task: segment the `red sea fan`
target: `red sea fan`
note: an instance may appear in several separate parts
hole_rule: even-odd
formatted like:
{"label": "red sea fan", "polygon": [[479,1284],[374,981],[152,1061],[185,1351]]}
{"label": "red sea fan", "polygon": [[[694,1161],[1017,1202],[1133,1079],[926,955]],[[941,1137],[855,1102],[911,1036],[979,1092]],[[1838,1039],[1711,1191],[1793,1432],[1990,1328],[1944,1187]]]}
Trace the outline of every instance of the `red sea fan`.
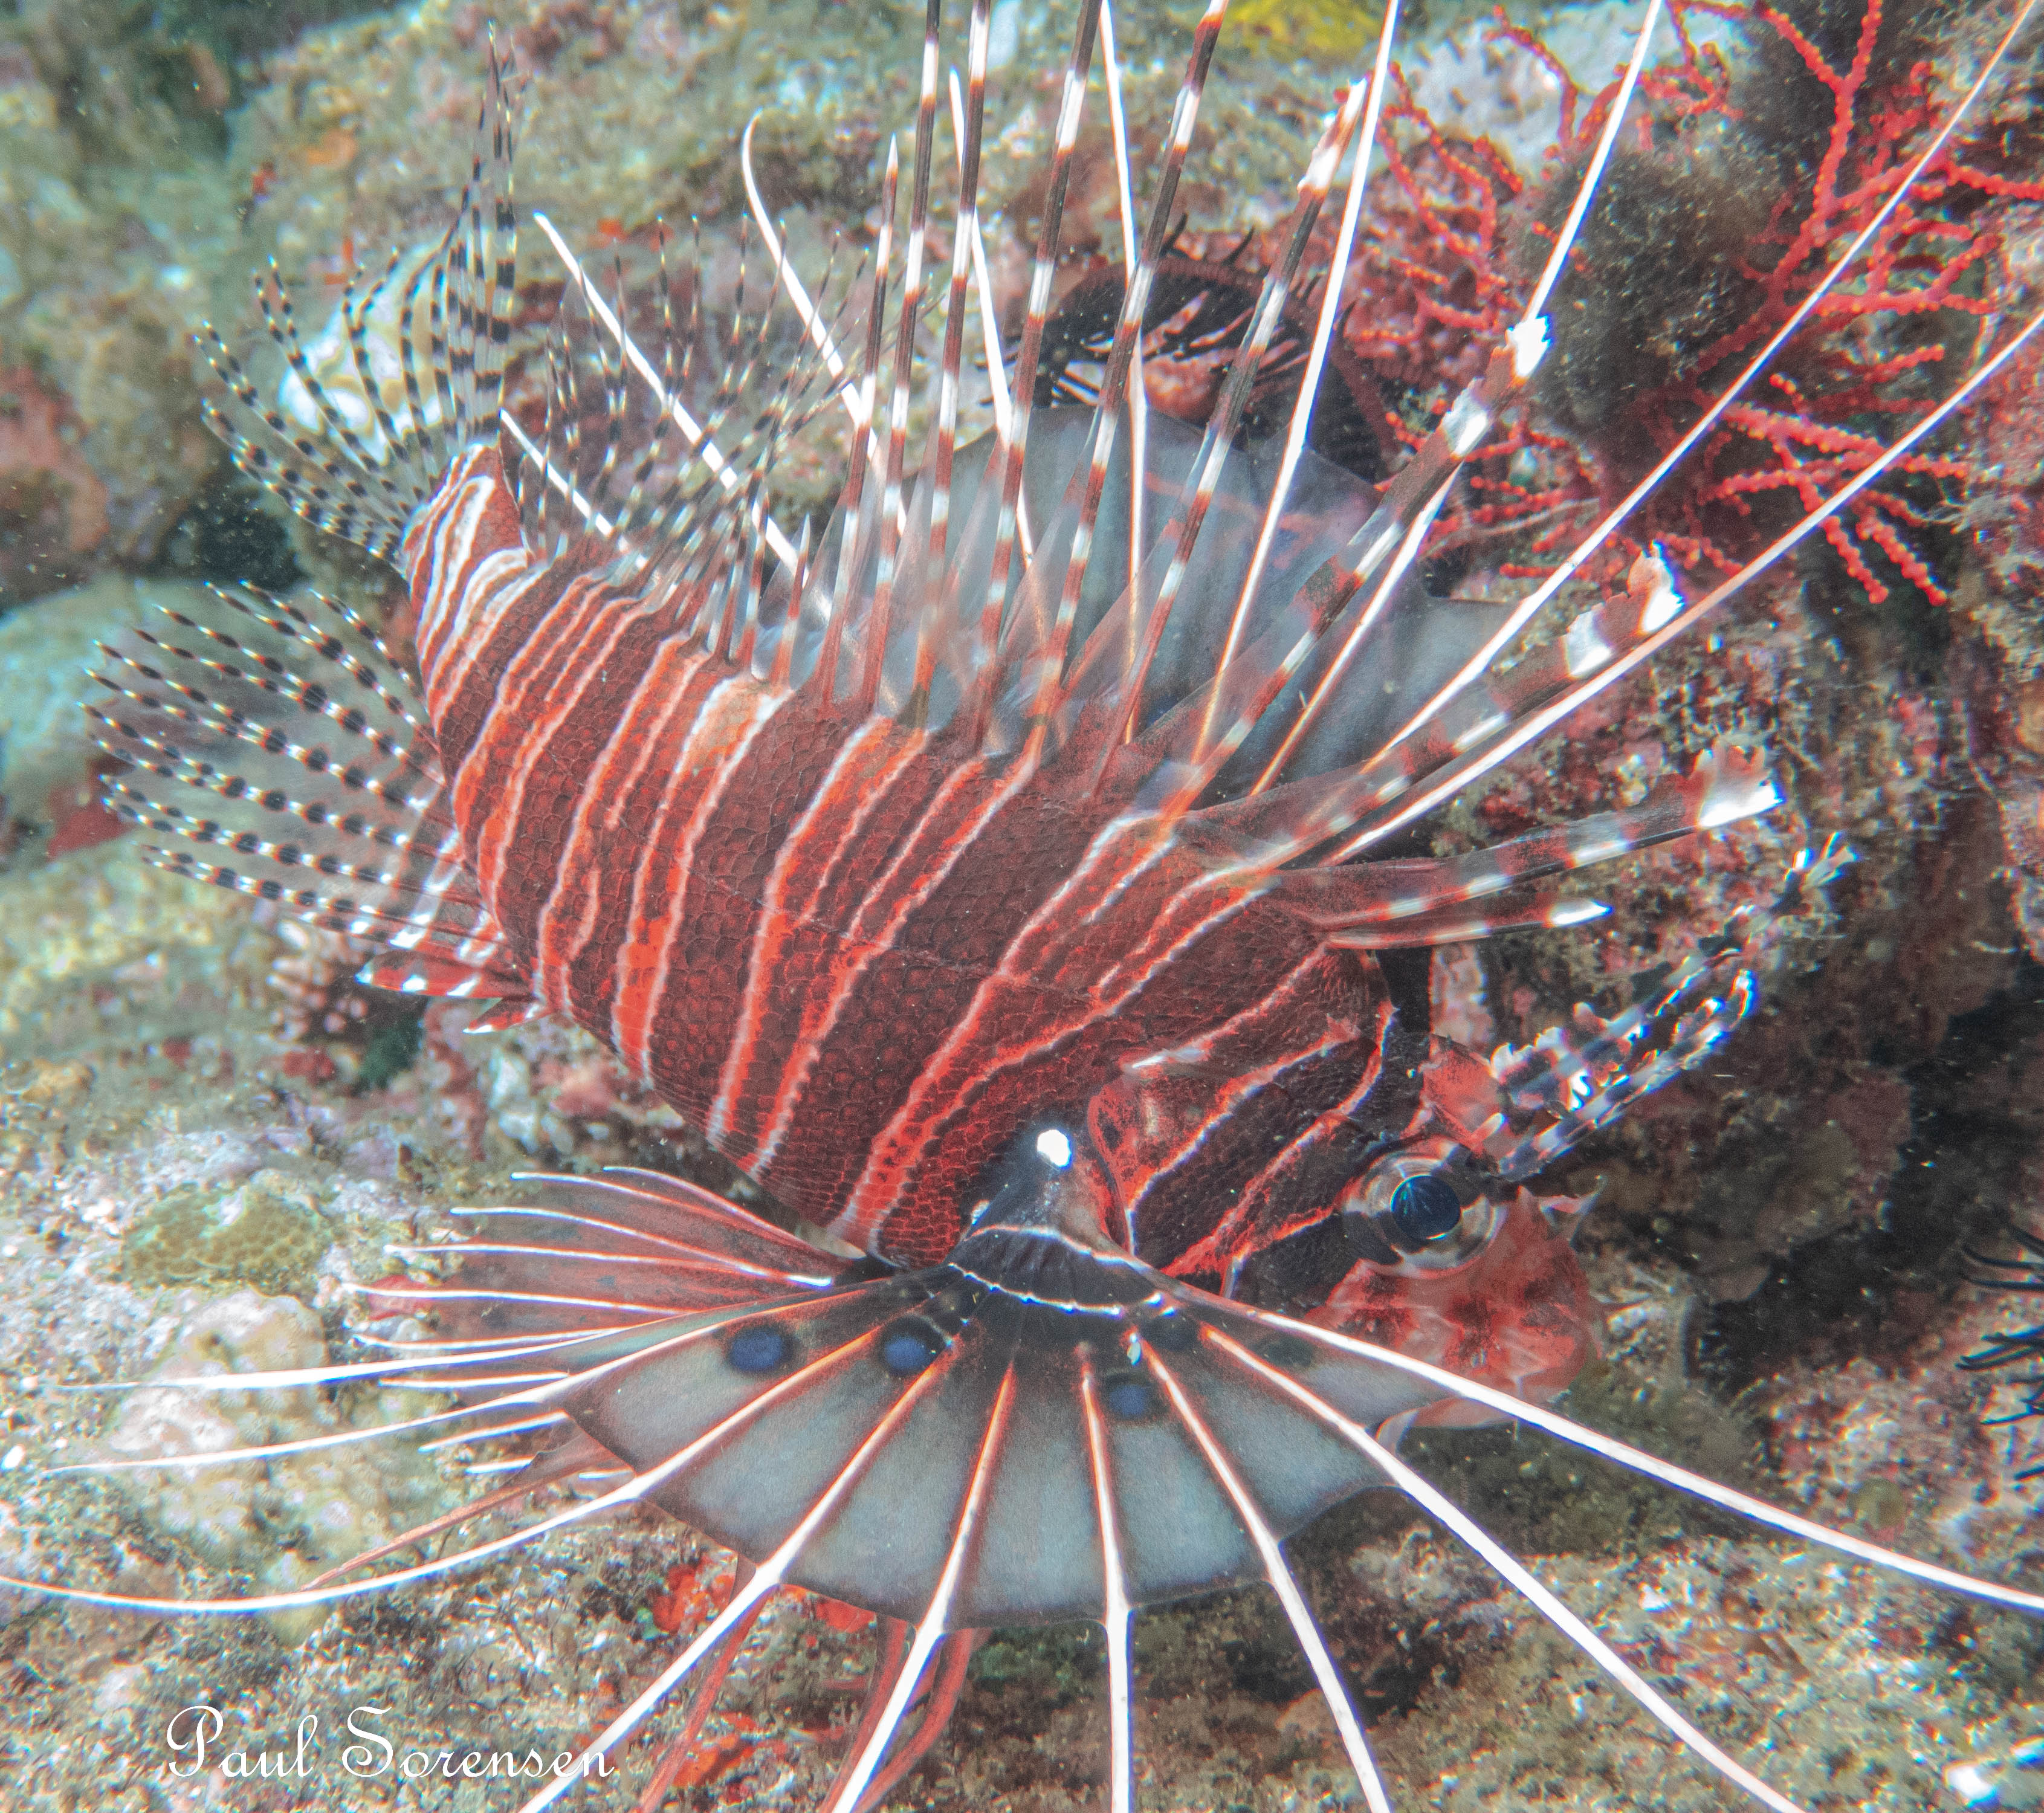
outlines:
{"label": "red sea fan", "polygon": [[[2044,197],[2044,185],[2010,175],[2006,155],[1975,139],[1939,136],[1951,109],[1909,12],[1885,0],[1849,7],[1677,2],[1680,55],[1642,77],[1644,104],[1617,148],[1599,207],[1554,298],[1554,348],[1529,400],[1471,462],[1466,497],[1447,510],[1436,554],[1461,545],[1508,577],[1543,575],[1577,536],[1679,443],[1865,233],[1856,274],[1819,298],[1761,386],[1724,407],[1700,447],[1588,569],[1611,590],[1643,547],[1658,540],[1685,571],[1727,574],[1795,517],[1869,465],[1893,425],[1958,384],[2003,276],[1996,203]],[[1391,400],[1387,428],[1410,444],[1432,424],[1493,336],[1519,311],[1619,90],[1615,82],[1589,94],[1533,32],[1500,21],[1495,33],[1546,63],[1559,86],[1561,130],[1546,169],[1532,185],[1497,147],[1444,127],[1400,85],[1386,149],[1390,194],[1368,225],[1348,281],[1343,342]],[[1992,467],[1950,447],[1912,454],[1823,525],[1840,564],[1877,603],[1898,578],[1944,603],[1927,533],[1948,494],[2003,487]],[[1736,81],[1714,44],[1698,44],[1688,27],[1699,19],[1741,29],[1769,79]]]}

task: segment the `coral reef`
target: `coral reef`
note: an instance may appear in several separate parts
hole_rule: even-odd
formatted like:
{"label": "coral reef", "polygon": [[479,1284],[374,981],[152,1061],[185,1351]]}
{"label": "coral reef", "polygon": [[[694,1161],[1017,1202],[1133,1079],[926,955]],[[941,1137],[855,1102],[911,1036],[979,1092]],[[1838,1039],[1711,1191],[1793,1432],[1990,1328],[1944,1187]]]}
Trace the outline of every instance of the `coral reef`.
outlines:
{"label": "coral reef", "polygon": [[148,1208],[129,1227],[121,1248],[123,1273],[137,1283],[161,1285],[221,1281],[246,1282],[271,1295],[305,1287],[330,1243],[317,1195],[303,1183],[279,1170],[265,1169],[231,1190],[217,1195],[192,1186],[172,1192]]}
{"label": "coral reef", "polygon": [[109,531],[106,486],[76,450],[82,426],[65,398],[51,394],[33,369],[22,366],[0,371],[0,607],[52,590],[79,577]]}
{"label": "coral reef", "polygon": [[171,603],[180,593],[175,584],[147,586],[110,576],[44,601],[37,609],[0,618],[0,722],[6,732],[0,749],[0,794],[5,794],[4,835],[0,835],[0,862],[26,866],[104,841],[123,828],[105,809],[99,782],[106,764],[81,724],[79,676],[99,640],[139,620],[151,603]]}
{"label": "coral reef", "polygon": [[213,271],[236,236],[233,201],[218,155],[218,114],[206,131],[177,104],[194,92],[190,82],[158,86],[156,69],[115,3],[61,6],[40,0],[0,21],[0,367],[32,368],[60,409],[69,458],[49,478],[69,484],[67,533],[90,530],[101,555],[133,567],[154,562],[219,462],[198,416],[186,336],[209,308],[201,273]]}
{"label": "coral reef", "polygon": [[[1603,193],[1554,299],[1553,344],[1527,413],[1481,455],[1454,538],[1505,574],[1534,574],[1654,465],[1812,290],[1845,243],[1871,228],[1864,280],[1825,297],[1760,390],[1735,403],[1682,469],[1589,570],[1613,584],[1642,544],[1658,539],[1700,583],[1729,573],[1800,511],[1870,460],[1882,443],[1875,429],[1934,398],[1962,373],[1977,327],[2011,282],[2003,245],[2044,191],[1991,125],[1938,149],[1904,202],[1883,213],[1949,104],[1921,10],[1869,0],[1842,6],[1674,8],[1681,53],[1645,75],[1639,131],[1620,140]],[[1536,164],[1509,120],[1494,137],[1441,102],[1457,94],[1442,55],[1389,111],[1398,128],[1386,154],[1395,196],[1363,243],[1344,336],[1385,399],[1393,432],[1412,442],[1470,375],[1478,336],[1493,336],[1522,305],[1617,88],[1581,82],[1609,65],[1590,49],[1573,73],[1545,34],[1495,28],[1523,67],[1543,71],[1558,117],[1551,153]],[[1931,528],[1950,490],[1984,523],[2026,484],[2024,466],[1942,451],[1914,455],[1825,527],[1840,568],[1877,605],[1897,582],[1946,603],[1951,556]],[[1735,79],[1726,48],[1731,25],[1743,46]]]}
{"label": "coral reef", "polygon": [[[464,0],[398,13],[33,1],[0,17],[0,1567],[138,1593],[217,1592],[225,1575],[286,1584],[474,1491],[463,1453],[414,1457],[412,1437],[275,1458],[99,1476],[56,1470],[79,1460],[174,1457],[389,1423],[441,1401],[423,1394],[95,1387],[342,1358],[385,1335],[355,1289],[518,1170],[649,1162],[744,1196],[718,1161],[591,1039],[541,1020],[471,1035],[461,1004],[421,1013],[352,981],[358,953],[213,890],[197,890],[94,840],[92,756],[77,709],[94,639],[198,577],[289,586],[302,572],[380,612],[389,579],[299,536],[220,482],[185,335],[248,314],[247,271],[274,252],[329,366],[343,284],[438,232],[461,173],[489,15]],[[2044,708],[2035,363],[2015,369],[1908,479],[1842,524],[1831,553],[1747,601],[1466,802],[1434,834],[1458,849],[1643,795],[1729,739],[1761,751],[1788,797],[1754,825],[1653,853],[1598,882],[1614,911],[1595,924],[1441,953],[1440,1023],[1475,1044],[1523,1043],[1586,1000],[1608,1011],[1642,977],[1772,897],[1795,852],[1836,832],[1859,858],[1768,955],[1762,1009],[1700,1074],[1657,1095],[1538,1183],[1592,1199],[1577,1254],[1607,1316],[1593,1360],[1566,1401],[1613,1431],[1919,1552],[2011,1573],[2036,1569],[2041,1423],[2014,1373],[1956,1366],[2011,1323],[1958,1250],[2008,1214],[2044,1222]],[[1888,191],[1978,51],[1989,11],[1861,4],[1685,9],[1689,49],[1650,82],[1654,130],[1627,145],[1609,204],[1562,298],[1567,334],[1535,402],[1470,486],[1433,578],[1488,593],[1551,562],[1562,531],[1608,500],[1691,418],[1697,393],[1766,332]],[[204,1697],[252,1747],[359,1704],[402,1746],[551,1754],[586,1738],[714,1613],[729,1563],[670,1522],[635,1514],[379,1602],[263,1623],[137,1619],[0,1597],[10,1803],[33,1811],[265,1804],[166,1776],[163,1730]],[[1408,1451],[1716,1734],[1764,1746],[1813,1807],[2019,1805],[2034,1800],[2040,1648],[2033,1628],[1754,1536],[1509,1431],[1418,1430]],[[919,19],[913,10],[526,0],[497,16],[528,80],[521,200],[643,275],[658,222],[700,216],[709,314],[727,307],[740,268],[734,145],[755,108],[759,171],[797,257],[856,262],[886,131],[906,113]],[[1377,457],[1393,463],[1470,372],[1477,336],[1523,297],[1531,255],[1623,52],[1627,8],[1555,10],[1536,35],[1438,7],[1393,109],[1393,144],[1342,331],[1349,392]],[[1398,1788],[1441,1807],[1722,1803],[1442,1531],[1369,1496],[1294,1546]],[[1885,232],[1876,287],[1838,298],[1788,377],[1730,421],[1650,531],[1697,573],[1734,561],[1804,483],[1850,470],[2038,282],[2033,63]],[[1247,1593],[1145,1615],[1138,1626],[1145,1806],[1295,1808],[1353,1795],[1340,1750],[1280,1620]],[[1100,1804],[1103,1666],[1097,1636],[1008,1634],[983,1646],[954,1729],[904,1792],[939,1809]],[[671,1806],[805,1803],[855,1716],[869,1640],[859,1615],[790,1600],[766,1616]],[[1238,121],[1182,193],[1186,259],[1218,259],[1289,207],[1300,148],[1357,58],[1357,8],[1254,6],[1208,117]],[[987,176],[997,283],[1012,302],[1025,280],[1035,175],[1051,136],[1061,11],[1003,0]],[[1157,3],[1116,9],[1143,156],[1162,142],[1177,73]],[[1119,246],[1105,140],[1082,145],[1064,289],[1101,281]],[[517,1800],[431,1781],[348,1802],[473,1812]],[[1638,255],[1642,236],[1751,254],[1729,279]],[[522,323],[561,305],[543,252],[523,265]],[[800,505],[830,492],[826,436],[790,474]],[[1211,386],[1197,369],[1153,372],[1159,399]]]}

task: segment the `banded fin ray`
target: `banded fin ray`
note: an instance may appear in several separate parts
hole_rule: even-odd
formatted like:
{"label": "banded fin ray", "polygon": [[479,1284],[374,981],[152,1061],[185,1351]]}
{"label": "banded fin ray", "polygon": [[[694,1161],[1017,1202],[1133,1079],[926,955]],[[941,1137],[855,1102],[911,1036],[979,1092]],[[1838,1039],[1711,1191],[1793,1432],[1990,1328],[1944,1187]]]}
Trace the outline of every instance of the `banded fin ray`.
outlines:
{"label": "banded fin ray", "polygon": [[[524,1176],[524,1200],[514,1206],[468,1212],[474,1231],[459,1242],[429,1248],[393,1250],[399,1258],[459,1261],[459,1290],[433,1293],[438,1323],[436,1346],[455,1339],[492,1346],[532,1335],[655,1319],[757,1299],[763,1291],[822,1290],[842,1282],[853,1268],[698,1188],[651,1173],[614,1166],[595,1179]],[[398,1287],[368,1286],[371,1293],[406,1301],[417,1294]]]}
{"label": "banded fin ray", "polygon": [[[656,1503],[755,1561],[778,1547],[875,1430],[901,1411],[899,1434],[866,1458],[861,1477],[790,1563],[789,1581],[916,1623],[943,1565],[943,1542],[1005,1377],[1014,1377],[1008,1435],[994,1456],[982,1554],[954,1585],[959,1628],[1102,1616],[1104,1565],[1080,1399],[1082,1373],[1090,1366],[1107,1412],[1107,1446],[1125,1518],[1117,1539],[1132,1603],[1155,1603],[1224,1584],[1254,1561],[1239,1516],[1166,1405],[1146,1351],[1168,1347],[1179,1382],[1253,1477],[1262,1515],[1287,1534],[1378,1475],[1262,1389],[1233,1381],[1200,1352],[1196,1328],[1209,1320],[1289,1365],[1311,1363],[1316,1390],[1373,1425],[1432,1397],[1369,1364],[1311,1355],[1227,1305],[1166,1279],[1103,1243],[1012,1217],[1058,1209],[1063,1197],[997,1185],[993,1208],[944,1265],[601,1335],[584,1346],[548,1351],[551,1364],[604,1369],[586,1396],[569,1387],[560,1401],[582,1429],[643,1474],[724,1427],[715,1444],[653,1491]],[[609,1240],[586,1222],[571,1231],[594,1250],[644,1241]],[[494,1317],[459,1324],[508,1337],[514,1331]],[[771,1496],[751,1489],[763,1466],[782,1484]],[[903,1411],[908,1386],[932,1374]]]}
{"label": "banded fin ray", "polygon": [[[219,388],[200,399],[206,421],[226,444],[237,467],[315,527],[355,542],[378,558],[394,559],[417,509],[429,498],[449,458],[480,424],[495,421],[514,299],[516,224],[509,182],[513,69],[491,44],[475,127],[470,173],[445,235],[429,257],[413,264],[394,250],[380,276],[365,290],[360,271],[350,274],[340,301],[352,375],[377,421],[380,452],[349,428],[298,345],[288,295],[272,271],[258,275],[256,294],[271,337],[327,428],[319,439],[263,397],[256,381],[209,321],[199,337]],[[395,328],[405,400],[394,410],[367,354],[367,328],[388,294],[395,298]],[[482,274],[480,305],[471,285],[471,273]],[[422,359],[432,381],[431,396],[418,377]],[[447,331],[451,298],[455,331]]]}
{"label": "banded fin ray", "polygon": [[278,902],[313,924],[371,939],[385,948],[370,966],[378,978],[406,993],[524,997],[528,989],[470,874],[454,827],[436,749],[415,683],[345,607],[319,597],[275,599],[248,588],[214,588],[204,611],[164,609],[161,628],[145,624],[106,645],[95,675],[101,694],[86,707],[102,747],[130,766],[107,784],[110,804],[133,824],[175,839],[150,858],[194,878]]}

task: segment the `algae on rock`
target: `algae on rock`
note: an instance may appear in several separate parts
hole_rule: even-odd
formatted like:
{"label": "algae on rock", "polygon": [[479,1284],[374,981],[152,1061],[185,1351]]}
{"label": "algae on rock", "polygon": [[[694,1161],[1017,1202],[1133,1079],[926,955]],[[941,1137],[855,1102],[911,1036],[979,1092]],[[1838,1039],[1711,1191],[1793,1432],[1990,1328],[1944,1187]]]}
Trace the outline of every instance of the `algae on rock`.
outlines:
{"label": "algae on rock", "polygon": [[[362,1395],[347,1413],[315,1387],[200,1392],[146,1384],[128,1396],[103,1439],[104,1459],[136,1462],[191,1455],[194,1465],[123,1470],[109,1476],[127,1488],[144,1523],[215,1566],[248,1573],[257,1592],[289,1590],[432,1516],[445,1501],[432,1463],[402,1435],[375,1445],[348,1443],[252,1461],[206,1464],[203,1458],[233,1449],[298,1441],[415,1417],[425,1407],[417,1396],[390,1390]],[[324,1366],[328,1358],[318,1317],[298,1300],[244,1289],[200,1306],[182,1323],[154,1377],[163,1380]],[[271,1614],[271,1625],[290,1640],[302,1639],[325,1619],[324,1608],[305,1608]]]}

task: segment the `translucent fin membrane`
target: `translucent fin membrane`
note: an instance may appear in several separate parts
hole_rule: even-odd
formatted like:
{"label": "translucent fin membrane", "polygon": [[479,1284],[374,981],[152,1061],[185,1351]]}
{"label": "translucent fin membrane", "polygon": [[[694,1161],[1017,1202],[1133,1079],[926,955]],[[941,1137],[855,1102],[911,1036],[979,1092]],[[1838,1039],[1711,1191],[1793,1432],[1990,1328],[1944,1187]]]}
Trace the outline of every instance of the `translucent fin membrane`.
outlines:
{"label": "translucent fin membrane", "polygon": [[[536,429],[509,422],[528,540],[584,561],[593,539],[618,583],[675,606],[679,631],[781,686],[882,713],[929,734],[959,722],[982,752],[1033,765],[1056,759],[1091,721],[1122,730],[1092,739],[1092,786],[1136,761],[1153,776],[1139,802],[1170,823],[1254,798],[1258,809],[1226,821],[1253,866],[1345,859],[1439,805],[1666,640],[1671,620],[1694,620],[1664,562],[1645,563],[1632,597],[1590,609],[1505,674],[1494,664],[1527,612],[1432,600],[1418,582],[1431,524],[1458,471],[1543,356],[1543,308],[1625,119],[1658,14],[1652,5],[1527,313],[1404,468],[1380,490],[1318,461],[1304,447],[1366,198],[1397,14],[1387,13],[1368,79],[1355,83],[1313,152],[1274,265],[1245,318],[1212,421],[1197,435],[1148,416],[1130,389],[1224,9],[1218,0],[1200,18],[1142,229],[1132,181],[1123,186],[1128,273],[1089,409],[1037,406],[1066,194],[1100,33],[1097,0],[1079,6],[1048,170],[1043,225],[1014,371],[997,374],[996,432],[957,444],[966,313],[976,303],[993,345],[976,196],[985,102],[988,10],[974,9],[955,109],[950,272],[939,341],[924,348],[925,243],[946,209],[938,158],[941,9],[928,10],[899,295],[893,302],[894,209],[888,206],[867,302],[863,360],[839,350],[846,314],[800,281],[746,168],[769,281],[739,290],[724,328],[712,330],[695,275],[679,326],[663,252],[657,359],[628,332],[622,275],[587,269],[547,221],[537,222],[569,275],[557,334],[545,349],[547,418]],[[407,413],[378,419],[374,445],[317,393],[302,356],[291,370],[321,409],[327,446],[355,467],[382,445],[399,468],[494,431],[481,412],[501,390],[516,269],[505,71],[494,63],[467,194],[442,251],[405,277],[403,347],[426,340],[432,398],[406,355]],[[1350,171],[1297,398],[1279,445],[1247,446],[1239,432],[1247,395],[1345,159]],[[840,512],[813,545],[775,524],[770,475],[778,451],[820,407],[850,416],[853,455]],[[907,402],[923,364],[933,366],[937,415],[920,463],[907,444]],[[270,323],[288,355],[296,332],[280,303]],[[400,480],[378,468],[362,482],[386,499]],[[777,330],[772,298],[782,293],[794,319]],[[1741,584],[1795,544],[1787,537]]]}
{"label": "translucent fin membrane", "polygon": [[[795,543],[767,514],[767,478],[786,443],[822,405],[817,386],[827,366],[813,347],[786,344],[790,324],[774,309],[780,243],[766,237],[767,282],[759,286],[742,255],[728,325],[720,332],[704,309],[705,276],[699,252],[683,264],[686,308],[677,317],[669,242],[659,234],[657,282],[659,357],[657,365],[626,329],[624,270],[613,265],[610,297],[544,216],[536,221],[568,273],[568,288],[555,326],[536,355],[546,371],[544,416],[535,432],[507,416],[505,425],[521,456],[509,464],[528,543],[559,558],[574,544],[582,563],[608,557],[612,582],[655,603],[674,600],[689,631],[734,655],[750,622],[753,640],[740,665],[761,666],[762,568],[755,543],[779,570],[774,612],[802,620],[804,600],[787,596],[797,560]],[[828,345],[828,330],[804,291],[800,306]]]}
{"label": "translucent fin membrane", "polygon": [[[494,442],[515,297],[517,233],[511,187],[513,70],[491,46],[468,179],[447,233],[429,256],[412,259],[395,251],[381,276],[370,283],[358,271],[343,290],[340,313],[347,347],[347,395],[332,390],[305,355],[289,294],[272,269],[256,278],[257,304],[296,398],[317,419],[317,427],[286,414],[209,323],[202,336],[220,390],[203,401],[207,418],[243,471],[315,527],[356,543],[378,557],[394,557],[415,510],[428,499],[455,451],[481,437]],[[367,415],[359,431],[350,418]]]}
{"label": "translucent fin membrane", "polygon": [[[660,357],[649,359],[626,329],[623,302],[540,221],[570,276],[541,428],[511,426],[529,535],[559,549],[588,534],[609,544],[620,582],[688,601],[684,628],[786,686],[812,686],[935,731],[961,713],[982,749],[1049,759],[1093,708],[1117,714],[1160,778],[1149,801],[1174,818],[1244,794],[1274,796],[1259,820],[1285,839],[1283,860],[1350,856],[1465,786],[1664,640],[1675,576],[1626,608],[1589,611],[1506,675],[1494,663],[1559,584],[1625,520],[1623,508],[1567,555],[1556,578],[1516,609],[1461,609],[1427,597],[1414,578],[1447,486],[1543,356],[1543,309],[1627,113],[1659,14],[1652,4],[1526,313],[1408,463],[1382,490],[1316,469],[1304,448],[1366,194],[1397,14],[1388,11],[1369,79],[1354,84],[1307,167],[1278,259],[1247,316],[1212,418],[1193,447],[1178,447],[1129,389],[1225,8],[1218,0],[1201,15],[1141,230],[1132,179],[1121,182],[1128,277],[1091,407],[1062,421],[1036,405],[1068,185],[1096,49],[1112,45],[1090,0],[1079,7],[1046,179],[1046,206],[1014,372],[995,375],[998,431],[978,444],[956,444],[966,312],[976,304],[991,346],[977,195],[986,89],[989,10],[974,8],[955,108],[951,270],[939,342],[923,348],[925,243],[947,210],[935,152],[942,49],[939,7],[928,13],[899,302],[889,312],[893,210],[873,278],[863,370],[841,351],[832,310],[795,276],[747,171],[772,282],[793,304],[798,359],[741,289],[721,344],[711,349],[696,280],[679,330],[663,270]],[[507,70],[495,62],[459,218],[433,258],[405,264],[398,316],[406,400],[386,409],[386,384],[359,374],[378,412],[372,439],[319,390],[283,298],[265,287],[269,332],[323,424],[317,444],[277,417],[223,352],[238,456],[290,464],[277,482],[308,515],[383,549],[442,458],[495,428],[516,278]],[[1295,406],[1272,450],[1239,444],[1242,405],[1344,158],[1350,171]],[[813,411],[817,375],[854,424],[853,458],[841,509],[809,561],[773,515],[770,478],[777,451]],[[906,403],[924,363],[932,363],[938,413],[918,471],[906,440]],[[1870,241],[1872,223],[1719,405],[1751,382]],[[1885,206],[1900,206],[2029,15],[2026,0],[2002,44]],[[343,310],[358,344],[390,294],[381,287]],[[1107,83],[1120,171],[1130,168],[1112,67]]]}
{"label": "translucent fin membrane", "polygon": [[[534,1181],[538,1201],[494,1214],[485,1238],[451,1250],[461,1265],[448,1284],[407,1288],[438,1309],[448,1342],[386,1362],[382,1376],[458,1389],[478,1429],[530,1435],[563,1412],[578,1431],[482,1503],[505,1506],[540,1484],[614,1462],[620,1482],[516,1534],[370,1579],[341,1576],[298,1592],[183,1607],[57,1587],[60,1596],[159,1608],[253,1611],[324,1604],[467,1565],[624,1503],[662,1504],[748,1558],[730,1604],[594,1741],[592,1754],[636,1732],[674,1687],[697,1677],[687,1725],[697,1733],[748,1627],[770,1592],[798,1584],[881,1612],[882,1658],[828,1804],[853,1808],[893,1783],[939,1729],[979,1628],[1078,1617],[1101,1622],[1109,1636],[1109,1784],[1135,1781],[1127,1638],[1131,1609],[1247,1581],[1268,1583],[1293,1624],[1370,1800],[1393,1803],[1281,1544],[1320,1509],[1366,1485],[1397,1488],[1442,1522],[1708,1769],[1783,1813],[1795,1805],[1723,1747],[1373,1431],[1443,1397],[1483,1404],[1636,1473],[1810,1542],[1992,1604],[2044,1614],[2044,1595],[1967,1577],[1790,1514],[1515,1398],[1375,1345],[1210,1296],[1133,1262],[1097,1231],[1087,1150],[1064,1135],[1025,1142],[993,1173],[977,1223],[944,1265],[859,1282],[843,1265],[702,1192],[643,1173]],[[192,1383],[231,1392],[306,1382],[298,1373],[233,1375]],[[931,1698],[921,1727],[890,1752],[926,1676]],[[180,1462],[232,1464],[271,1450]],[[493,1327],[508,1338],[478,1349],[470,1338]]]}
{"label": "translucent fin membrane", "polygon": [[130,766],[107,784],[114,809],[163,842],[144,846],[146,858],[192,878],[279,903],[305,920],[384,946],[375,966],[378,982],[409,993],[524,997],[526,987],[465,863],[433,738],[413,682],[377,638],[345,607],[313,594],[285,601],[243,589],[214,589],[205,612],[170,610],[103,650],[96,696],[86,707],[102,747]]}

